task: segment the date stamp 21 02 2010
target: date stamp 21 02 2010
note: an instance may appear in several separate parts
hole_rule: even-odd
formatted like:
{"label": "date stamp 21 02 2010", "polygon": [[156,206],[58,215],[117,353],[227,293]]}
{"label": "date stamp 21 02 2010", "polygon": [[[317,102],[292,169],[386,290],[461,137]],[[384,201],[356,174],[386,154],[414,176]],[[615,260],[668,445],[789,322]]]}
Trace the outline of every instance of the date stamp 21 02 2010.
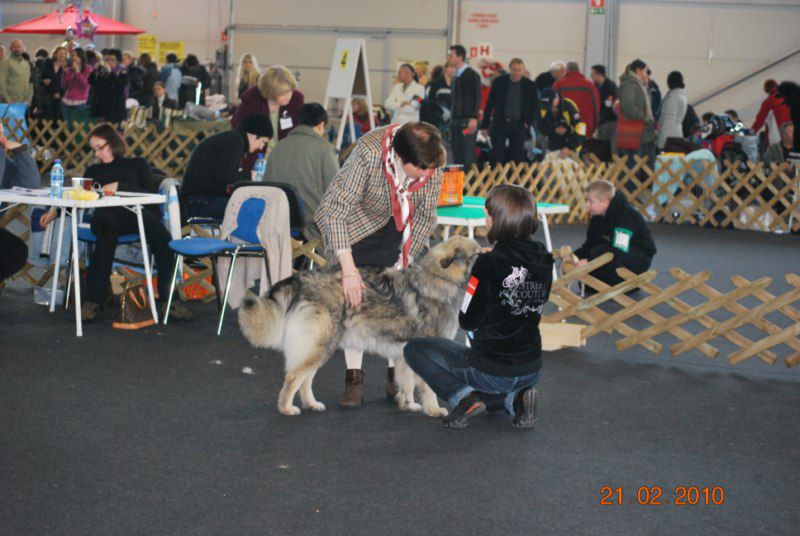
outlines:
{"label": "date stamp 21 02 2010", "polygon": [[658,485],[648,486],[637,486],[635,494],[628,494],[622,486],[613,487],[609,485],[600,487],[600,504],[611,506],[628,504],[649,505],[659,506],[664,505],[691,506],[695,505],[716,506],[723,505],[725,500],[725,490],[720,486],[676,486],[672,488],[664,488]]}

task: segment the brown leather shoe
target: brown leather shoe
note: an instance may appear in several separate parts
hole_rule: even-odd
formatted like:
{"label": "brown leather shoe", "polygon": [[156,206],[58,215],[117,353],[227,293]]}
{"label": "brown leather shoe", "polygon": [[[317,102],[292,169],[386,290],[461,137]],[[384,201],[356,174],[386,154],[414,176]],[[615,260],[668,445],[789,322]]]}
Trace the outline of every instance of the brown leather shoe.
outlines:
{"label": "brown leather shoe", "polygon": [[397,393],[397,387],[395,381],[395,367],[388,367],[387,370],[386,399],[391,402],[395,400]]}
{"label": "brown leather shoe", "polygon": [[357,408],[361,406],[363,399],[363,387],[364,369],[349,369],[346,371],[345,390],[339,402],[340,407],[345,408]]}

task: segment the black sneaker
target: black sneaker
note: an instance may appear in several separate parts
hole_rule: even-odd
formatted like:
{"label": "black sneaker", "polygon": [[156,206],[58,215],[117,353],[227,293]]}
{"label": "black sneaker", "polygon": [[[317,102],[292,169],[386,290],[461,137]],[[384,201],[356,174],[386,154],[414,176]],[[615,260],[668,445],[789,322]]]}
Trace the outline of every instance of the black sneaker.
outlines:
{"label": "black sneaker", "polygon": [[514,403],[514,408],[515,414],[512,421],[512,426],[519,428],[534,428],[536,424],[537,420],[536,416],[538,403],[538,391],[532,387],[527,389],[520,391],[515,398]]}
{"label": "black sneaker", "polygon": [[486,406],[477,392],[472,392],[458,403],[459,404],[453,409],[452,413],[443,419],[442,423],[445,428],[464,428],[468,425],[468,420],[473,417],[481,414],[486,411]]}

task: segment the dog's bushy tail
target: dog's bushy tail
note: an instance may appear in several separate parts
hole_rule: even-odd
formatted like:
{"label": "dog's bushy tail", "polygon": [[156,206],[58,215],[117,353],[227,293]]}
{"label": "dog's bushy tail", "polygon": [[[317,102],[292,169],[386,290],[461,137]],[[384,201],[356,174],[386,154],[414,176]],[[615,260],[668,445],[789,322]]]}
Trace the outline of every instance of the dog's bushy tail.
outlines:
{"label": "dog's bushy tail", "polygon": [[286,314],[294,294],[293,277],[276,284],[268,295],[259,298],[253,297],[247,297],[242,300],[239,310],[239,322],[241,330],[247,340],[255,347],[283,350],[284,333]]}

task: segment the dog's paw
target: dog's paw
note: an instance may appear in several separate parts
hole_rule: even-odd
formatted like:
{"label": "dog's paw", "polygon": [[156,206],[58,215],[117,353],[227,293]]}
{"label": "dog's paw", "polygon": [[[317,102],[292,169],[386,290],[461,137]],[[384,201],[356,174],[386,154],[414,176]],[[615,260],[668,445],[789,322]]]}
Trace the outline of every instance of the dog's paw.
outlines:
{"label": "dog's paw", "polygon": [[289,416],[295,416],[300,414],[301,413],[301,409],[299,407],[295,406],[289,406],[285,408],[279,408],[279,411],[283,414]]}
{"label": "dog's paw", "polygon": [[421,404],[413,402],[409,402],[403,406],[399,408],[404,411],[414,412],[418,412],[422,411],[423,408]]}
{"label": "dog's paw", "polygon": [[304,406],[305,408],[316,412],[321,412],[326,410],[326,406],[322,403],[318,401],[316,401],[311,404],[305,405]]}
{"label": "dog's paw", "polygon": [[424,414],[431,417],[436,417],[441,418],[447,416],[449,412],[446,408],[435,406],[437,407],[427,408],[423,409]]}

